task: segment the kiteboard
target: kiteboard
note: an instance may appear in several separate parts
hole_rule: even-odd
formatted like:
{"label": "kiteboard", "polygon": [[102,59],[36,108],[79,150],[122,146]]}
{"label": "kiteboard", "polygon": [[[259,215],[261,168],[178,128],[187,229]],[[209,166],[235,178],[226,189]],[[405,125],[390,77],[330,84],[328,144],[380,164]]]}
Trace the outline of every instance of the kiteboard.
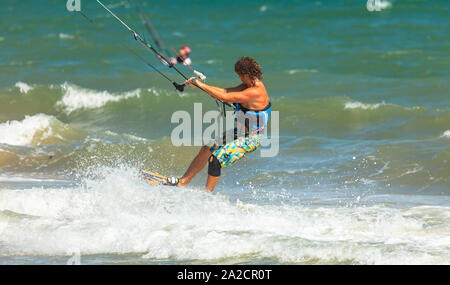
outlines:
{"label": "kiteboard", "polygon": [[170,178],[160,174],[146,170],[141,170],[140,173],[142,178],[150,184],[150,185],[155,186],[161,185],[174,186],[178,183],[178,179]]}

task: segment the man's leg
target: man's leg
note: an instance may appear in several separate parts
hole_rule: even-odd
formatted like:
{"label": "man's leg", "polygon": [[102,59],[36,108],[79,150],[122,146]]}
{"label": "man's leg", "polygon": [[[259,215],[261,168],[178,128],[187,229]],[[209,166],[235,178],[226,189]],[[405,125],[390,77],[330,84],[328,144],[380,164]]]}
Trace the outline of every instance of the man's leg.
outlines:
{"label": "man's leg", "polygon": [[190,181],[194,178],[197,173],[202,170],[208,161],[208,160],[211,156],[211,152],[207,146],[203,146],[195,158],[194,158],[189,167],[185,173],[179,180],[179,182],[177,186],[182,187],[184,187],[188,185]]}
{"label": "man's leg", "polygon": [[205,188],[211,192],[213,192],[214,189],[220,178],[220,176],[216,176],[208,175],[208,177],[206,183]]}
{"label": "man's leg", "polygon": [[219,161],[215,155],[211,155],[209,159],[208,176],[206,183],[205,188],[211,192],[213,191],[220,178],[221,172],[221,165]]}

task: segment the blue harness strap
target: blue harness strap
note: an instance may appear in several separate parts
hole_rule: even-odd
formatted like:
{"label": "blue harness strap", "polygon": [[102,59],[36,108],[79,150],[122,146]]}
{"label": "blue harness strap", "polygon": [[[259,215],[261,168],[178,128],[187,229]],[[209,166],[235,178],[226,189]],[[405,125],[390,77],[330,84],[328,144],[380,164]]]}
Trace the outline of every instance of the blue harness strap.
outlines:
{"label": "blue harness strap", "polygon": [[244,107],[238,103],[233,103],[235,107],[235,111],[234,112],[236,115],[238,111],[242,111],[245,115],[251,115],[256,117],[256,124],[252,124],[252,129],[256,132],[258,132],[264,129],[268,122],[271,110],[271,104],[269,101],[269,104],[262,110],[251,110]]}

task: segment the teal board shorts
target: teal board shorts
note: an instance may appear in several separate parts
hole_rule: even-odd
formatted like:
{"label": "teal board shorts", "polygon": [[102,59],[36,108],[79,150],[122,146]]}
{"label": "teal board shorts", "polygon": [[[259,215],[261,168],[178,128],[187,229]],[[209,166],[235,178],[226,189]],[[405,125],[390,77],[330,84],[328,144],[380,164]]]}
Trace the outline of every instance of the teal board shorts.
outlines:
{"label": "teal board shorts", "polygon": [[226,167],[232,164],[240,159],[244,157],[249,153],[255,151],[259,147],[260,143],[260,133],[246,134],[238,135],[237,128],[228,131],[223,133],[222,136],[214,140],[212,140],[206,145],[219,162],[222,168]]}

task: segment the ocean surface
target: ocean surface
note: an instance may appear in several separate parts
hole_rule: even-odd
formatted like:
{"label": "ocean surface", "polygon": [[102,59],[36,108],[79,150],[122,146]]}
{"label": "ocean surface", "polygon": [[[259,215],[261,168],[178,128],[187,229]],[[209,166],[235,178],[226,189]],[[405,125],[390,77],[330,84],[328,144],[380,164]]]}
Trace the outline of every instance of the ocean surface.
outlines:
{"label": "ocean surface", "polygon": [[[0,264],[444,264],[450,264],[450,8],[447,0],[356,1],[141,1],[142,10],[136,9],[136,1],[103,0],[110,9],[151,42],[151,38],[140,21],[138,11],[145,11],[168,48],[191,46],[193,66],[207,75],[209,84],[226,87],[238,85],[239,79],[234,73],[234,62],[243,55],[254,57],[262,66],[266,85],[275,111],[279,111],[279,154],[274,157],[261,157],[260,150],[222,171],[222,178],[213,194],[203,191],[206,169],[185,189],[165,187],[153,188],[139,178],[139,169],[145,168],[169,175],[181,176],[198,150],[198,146],[173,147],[170,137],[176,124],[171,123],[171,115],[179,109],[192,113],[194,103],[201,103],[204,111],[217,110],[215,102],[201,91],[189,88],[181,94],[168,82],[128,50],[137,53],[179,83],[184,81],[179,75],[166,68],[147,50],[135,42],[131,34],[94,1],[82,0],[82,11],[92,22],[79,13],[67,11],[65,0],[19,1],[1,0],[0,10]],[[191,74],[187,67],[179,67],[187,74]]]}

